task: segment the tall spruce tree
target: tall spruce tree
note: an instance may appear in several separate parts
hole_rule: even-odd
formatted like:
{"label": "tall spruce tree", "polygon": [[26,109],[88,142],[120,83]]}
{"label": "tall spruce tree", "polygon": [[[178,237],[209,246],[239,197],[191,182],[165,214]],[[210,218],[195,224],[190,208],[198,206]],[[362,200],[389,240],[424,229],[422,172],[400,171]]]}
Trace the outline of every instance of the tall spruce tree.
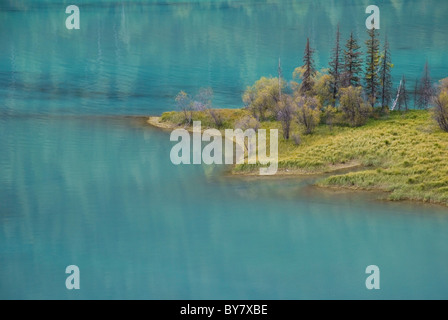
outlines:
{"label": "tall spruce tree", "polygon": [[378,34],[377,29],[373,28],[367,31],[369,36],[365,43],[367,47],[365,79],[366,86],[365,87],[368,98],[370,103],[374,106],[376,101],[379,89],[379,73],[378,75],[379,67],[379,48],[380,46],[378,38]]}
{"label": "tall spruce tree", "polygon": [[329,69],[329,73],[332,77],[332,81],[331,86],[333,102],[333,107],[335,107],[338,93],[339,89],[341,86],[342,77],[343,69],[343,56],[342,49],[340,45],[340,29],[338,24],[336,35],[335,47],[333,48],[331,61],[329,63],[330,68]]}
{"label": "tall spruce tree", "polygon": [[343,86],[347,87],[351,86],[356,87],[360,86],[360,81],[359,74],[361,71],[362,66],[362,62],[361,57],[362,53],[363,52],[359,51],[360,47],[357,42],[357,41],[354,37],[352,32],[349,39],[347,41],[344,52],[344,63]]}
{"label": "tall spruce tree", "polygon": [[391,99],[392,95],[392,84],[391,69],[393,68],[393,64],[391,62],[391,57],[388,40],[386,36],[383,52],[381,56],[380,69],[379,73],[380,77],[381,110],[384,110],[385,106],[390,106]]}
{"label": "tall spruce tree", "polygon": [[427,109],[431,104],[433,98],[435,94],[435,91],[432,82],[429,69],[428,62],[426,62],[425,65],[422,77],[420,81],[420,84],[418,88],[418,104],[419,108],[422,108]]}
{"label": "tall spruce tree", "polygon": [[314,51],[310,46],[309,38],[307,38],[307,42],[304,55],[303,62],[304,63],[303,68],[304,70],[302,79],[302,83],[300,89],[300,93],[304,95],[305,95],[311,91],[312,91],[314,84],[314,78],[316,74],[316,68],[315,70],[313,55]]}

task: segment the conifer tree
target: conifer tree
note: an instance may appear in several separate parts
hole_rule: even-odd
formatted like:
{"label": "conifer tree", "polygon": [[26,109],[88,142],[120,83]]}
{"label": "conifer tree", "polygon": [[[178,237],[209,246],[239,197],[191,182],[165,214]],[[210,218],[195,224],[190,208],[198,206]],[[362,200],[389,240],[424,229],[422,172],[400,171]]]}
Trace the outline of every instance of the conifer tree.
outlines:
{"label": "conifer tree", "polygon": [[408,111],[408,99],[409,101],[408,93],[406,87],[406,79],[404,75],[402,77],[401,84],[400,89],[399,87],[397,106],[397,110],[401,111],[403,106],[405,111]]}
{"label": "conifer tree", "polygon": [[426,62],[423,73],[418,90],[418,107],[421,108],[427,109],[430,105],[435,94],[435,92],[430,75],[429,66],[428,67],[428,62]]}
{"label": "conifer tree", "polygon": [[[393,68],[393,64],[391,62],[391,57],[388,40],[386,36],[383,52],[381,58],[379,76],[380,74],[381,104],[381,109],[384,110],[385,106],[390,106],[391,99],[392,93],[392,85],[391,68]],[[403,78],[404,80],[404,75]]]}
{"label": "conifer tree", "polygon": [[414,88],[414,108],[417,109],[418,107],[419,91],[419,83],[418,78],[416,78]]}
{"label": "conifer tree", "polygon": [[378,35],[376,30],[377,29],[373,28],[367,31],[369,36],[365,43],[366,43],[367,49],[366,61],[365,80],[366,85],[365,87],[369,102],[374,106],[375,104],[379,89],[379,73],[378,75],[379,67],[379,44]]}
{"label": "conifer tree", "polygon": [[329,64],[330,68],[329,69],[329,73],[332,77],[332,82],[331,86],[333,101],[333,108],[336,104],[336,101],[339,89],[341,87],[341,83],[343,70],[343,58],[342,49],[340,45],[340,30],[338,24],[336,35],[336,41],[335,46],[333,49],[332,56],[331,60]]}
{"label": "conifer tree", "polygon": [[307,38],[307,42],[304,55],[303,62],[304,63],[303,68],[304,70],[302,78],[302,83],[300,89],[300,93],[305,95],[311,91],[312,91],[314,83],[314,78],[316,74],[316,69],[315,69],[313,56],[314,50],[310,47],[309,38]]}
{"label": "conifer tree", "polygon": [[361,59],[362,52],[359,51],[360,47],[357,42],[357,41],[354,37],[352,32],[346,44],[346,47],[344,51],[344,65],[343,86],[347,87],[351,86],[356,87],[360,86],[360,81],[359,74],[361,71],[362,62]]}

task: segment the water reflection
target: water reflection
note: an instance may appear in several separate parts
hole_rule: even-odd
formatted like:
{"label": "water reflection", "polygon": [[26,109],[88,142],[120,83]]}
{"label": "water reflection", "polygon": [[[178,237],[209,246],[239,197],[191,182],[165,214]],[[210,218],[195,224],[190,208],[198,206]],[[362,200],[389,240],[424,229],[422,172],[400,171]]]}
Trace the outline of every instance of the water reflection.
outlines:
{"label": "water reflection", "polygon": [[[8,90],[9,96],[1,107],[16,111],[25,107],[16,104],[17,99],[36,99],[41,101],[32,107],[41,112],[67,109],[71,112],[143,114],[158,113],[173,108],[173,98],[179,90],[194,92],[200,87],[212,87],[216,94],[216,104],[223,107],[241,106],[241,92],[262,75],[276,74],[276,62],[281,56],[285,75],[290,78],[293,70],[300,64],[306,37],[310,37],[313,47],[317,50],[315,60],[319,67],[327,67],[336,27],[340,22],[343,39],[353,30],[362,43],[366,36],[364,24],[367,1],[237,1],[162,2],[85,1],[80,5],[82,12],[82,28],[76,33],[63,28],[64,13],[58,1],[36,1],[1,2],[0,28],[10,31],[0,37],[0,46],[5,49],[0,54],[0,82],[3,88],[13,84],[17,91]],[[429,60],[435,80],[445,77],[448,71],[444,61],[444,49],[448,44],[445,35],[447,2],[434,1],[384,1],[380,2],[382,23],[381,35],[389,37],[395,66],[393,72],[396,83],[404,73],[409,80],[420,76],[425,61]]]}
{"label": "water reflection", "polygon": [[[314,177],[302,179],[243,179],[219,175],[220,168],[201,166],[173,166],[169,160],[170,145],[167,133],[142,126],[141,119],[113,117],[108,115],[148,115],[172,109],[173,96],[180,90],[195,92],[200,87],[213,86],[217,105],[225,107],[241,106],[240,94],[245,87],[261,76],[276,73],[276,63],[281,55],[285,74],[290,74],[300,61],[306,36],[310,37],[317,52],[316,63],[326,66],[336,24],[340,23],[344,36],[353,29],[362,39],[367,1],[183,1],[161,2],[83,1],[81,7],[81,31],[72,34],[62,26],[66,15],[60,1],[1,1],[0,8],[0,30],[9,30],[0,36],[0,200],[0,298],[138,298],[225,299],[372,298],[364,286],[366,265],[376,264],[381,267],[384,286],[377,298],[446,298],[448,285],[447,260],[446,208],[440,207],[378,201],[374,194],[323,191],[310,186]],[[396,81],[404,72],[408,79],[418,76],[426,59],[430,61],[435,80],[447,75],[444,57],[447,2],[442,1],[382,1],[382,36],[387,31],[393,52]],[[65,288],[65,266],[76,263],[82,271],[82,291],[69,293]]]}
{"label": "water reflection", "polygon": [[[355,286],[363,277],[359,270],[372,261],[383,265],[393,277],[387,278],[394,286],[383,291],[383,297],[414,297],[412,291],[406,292],[407,283],[398,276],[404,265],[410,263],[420,270],[419,279],[430,282],[431,291],[423,294],[437,297],[446,293],[444,283],[448,276],[444,270],[446,234],[443,229],[448,220],[444,208],[378,202],[367,194],[321,192],[309,187],[308,179],[243,179],[208,175],[202,166],[174,166],[168,163],[170,147],[166,133],[142,126],[139,118],[81,117],[19,117],[3,120],[0,165],[2,172],[0,192],[5,200],[0,203],[1,221],[1,297],[65,298],[250,298],[368,297],[362,287]],[[83,271],[83,290],[74,296],[59,285],[64,279],[61,270],[75,262]],[[437,285],[431,274],[439,274]]]}

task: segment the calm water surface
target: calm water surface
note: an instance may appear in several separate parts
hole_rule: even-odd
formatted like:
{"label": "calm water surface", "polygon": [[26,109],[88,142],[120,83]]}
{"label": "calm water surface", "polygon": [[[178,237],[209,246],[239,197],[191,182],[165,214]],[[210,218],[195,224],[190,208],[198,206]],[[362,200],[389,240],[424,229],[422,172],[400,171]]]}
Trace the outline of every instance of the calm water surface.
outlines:
{"label": "calm water surface", "polygon": [[[222,174],[223,169],[204,166],[173,166],[169,159],[171,144],[167,133],[142,126],[140,118],[126,116],[157,114],[173,108],[173,98],[180,89],[195,93],[200,87],[211,86],[215,92],[215,105],[222,107],[242,107],[241,92],[262,75],[276,75],[277,61],[281,56],[285,76],[291,79],[292,70],[299,65],[307,35],[316,49],[316,64],[326,68],[336,26],[340,22],[344,39],[352,30],[361,40],[365,40],[364,11],[369,1],[105,1],[0,1],[0,298],[115,299],[124,298],[177,299],[424,298],[448,298],[448,211],[445,207],[379,201],[377,194],[322,191],[311,186],[314,179],[251,179],[229,178]],[[426,60],[430,63],[435,81],[448,75],[446,59],[448,1],[376,1],[381,9],[381,34],[388,34],[393,54],[395,83],[404,73],[410,83],[418,77]],[[65,6],[78,3],[81,10],[81,31],[70,31],[65,28]],[[75,292],[65,289],[65,266],[76,264],[81,268],[81,290]],[[381,290],[372,292],[365,289],[365,267],[372,264],[381,267]]]}

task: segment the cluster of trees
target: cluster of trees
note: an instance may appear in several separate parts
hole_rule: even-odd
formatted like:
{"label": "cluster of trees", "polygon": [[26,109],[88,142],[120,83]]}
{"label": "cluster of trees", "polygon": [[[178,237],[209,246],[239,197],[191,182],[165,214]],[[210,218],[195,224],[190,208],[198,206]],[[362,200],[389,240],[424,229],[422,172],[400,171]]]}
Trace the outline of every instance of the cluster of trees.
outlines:
{"label": "cluster of trees", "polygon": [[[387,113],[390,108],[407,111],[409,107],[409,95],[406,86],[406,77],[402,76],[396,99],[394,93],[391,72],[393,66],[387,36],[382,47],[379,38],[379,32],[374,28],[368,30],[368,36],[365,42],[366,50],[364,55],[352,32],[343,47],[341,43],[341,35],[338,27],[336,34],[336,39],[328,69],[317,71],[313,57],[314,51],[307,39],[302,66],[295,69],[292,82],[288,84],[283,78],[279,60],[278,77],[262,78],[244,92],[243,101],[256,121],[276,120],[280,121],[283,131],[283,136],[287,141],[291,136],[291,124],[295,121],[302,127],[305,134],[311,134],[320,122],[325,122],[330,125],[337,124],[343,124],[353,126],[362,126],[374,112],[381,114]],[[414,108],[428,108],[433,104],[440,110],[448,110],[448,79],[445,84],[445,89],[441,91],[440,95],[435,99],[436,92],[431,79],[428,63],[426,63],[422,77],[416,80],[414,91]],[[448,125],[448,116],[438,116],[436,121]]]}
{"label": "cluster of trees", "polygon": [[[343,49],[339,28],[336,33],[336,42],[328,68],[320,71],[316,69],[313,56],[314,51],[307,39],[302,66],[295,69],[293,76],[294,80],[288,85],[282,76],[280,63],[277,78],[262,78],[246,90],[243,96],[243,100],[246,106],[257,120],[264,121],[274,118],[280,121],[282,125],[284,138],[289,139],[291,135],[291,124],[295,121],[303,128],[305,134],[311,134],[319,123],[324,120],[331,125],[344,122],[352,126],[358,126],[363,125],[373,111],[373,107],[380,101],[382,110],[391,103],[392,89],[391,70],[392,66],[391,57],[387,40],[381,53],[377,31],[373,29],[369,31],[369,37],[366,42],[367,48],[367,54],[364,62],[358,42],[352,32]],[[361,87],[363,80],[365,85]]]}
{"label": "cluster of trees", "polygon": [[[405,111],[409,109],[409,97],[405,75],[401,79],[396,98],[394,96],[391,72],[393,67],[388,40],[381,46],[378,30],[374,28],[367,31],[368,36],[365,42],[366,50],[364,55],[356,37],[351,33],[345,45],[341,45],[341,35],[338,27],[336,33],[336,38],[328,69],[317,70],[313,59],[314,51],[307,39],[302,65],[294,70],[293,81],[287,83],[282,75],[281,63],[279,59],[278,77],[263,77],[247,88],[243,95],[243,102],[252,115],[239,120],[239,126],[258,128],[261,121],[278,120],[282,126],[284,139],[288,140],[292,137],[296,141],[300,140],[299,136],[290,134],[292,125],[295,121],[303,130],[304,134],[311,134],[320,122],[324,122],[331,126],[338,125],[362,126],[373,113],[384,114],[390,109]],[[434,106],[434,117],[443,130],[448,131],[448,78],[443,80],[438,89],[433,85],[428,64],[426,62],[421,79],[416,79],[414,90],[414,109],[427,109]],[[223,122],[218,112],[212,108],[213,91],[208,88],[202,89],[193,97],[183,91],[176,96],[176,102],[183,115],[185,124],[191,124],[194,111],[206,111],[216,127],[221,127]]]}
{"label": "cluster of trees", "polygon": [[[433,104],[437,91],[435,87],[431,78],[430,73],[428,62],[426,62],[423,71],[422,75],[420,79],[416,78],[414,87],[413,91],[414,109],[429,109]],[[403,75],[401,79],[400,84],[397,91],[397,95],[395,105],[395,109],[399,111],[408,111],[410,104],[410,100],[408,91],[407,87],[406,77]]]}
{"label": "cluster of trees", "polygon": [[193,115],[193,111],[206,111],[214,123],[216,127],[222,127],[222,121],[221,117],[217,111],[212,107],[213,95],[213,90],[210,88],[201,88],[197,94],[193,97],[186,92],[182,91],[178,93],[175,99],[177,106],[183,115],[184,123],[189,125],[192,123]]}

